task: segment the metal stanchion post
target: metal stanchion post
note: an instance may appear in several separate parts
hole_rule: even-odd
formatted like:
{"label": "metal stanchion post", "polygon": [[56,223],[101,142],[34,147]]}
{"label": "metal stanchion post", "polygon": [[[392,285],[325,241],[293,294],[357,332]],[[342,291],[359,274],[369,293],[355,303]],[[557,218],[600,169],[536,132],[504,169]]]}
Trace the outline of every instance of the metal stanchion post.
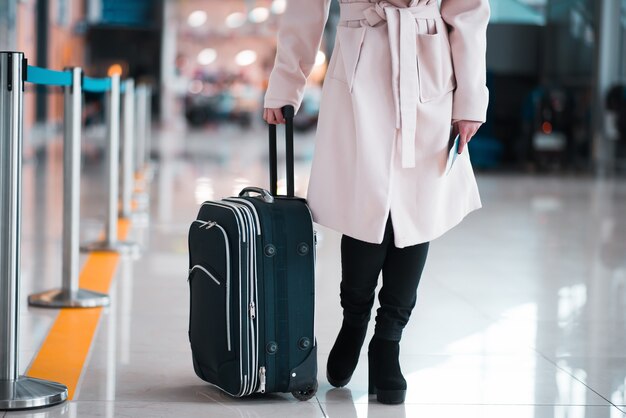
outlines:
{"label": "metal stanchion post", "polygon": [[67,307],[76,308],[88,308],[108,305],[110,299],[107,295],[79,288],[79,246],[80,202],[81,139],[82,113],[82,88],[81,84],[82,68],[72,68],[72,86],[65,87],[64,100],[64,136],[63,167],[64,175],[63,204],[63,216],[62,287],[30,296],[28,300],[30,305],[42,307],[59,308]]}
{"label": "metal stanchion post", "polygon": [[138,175],[144,175],[145,166],[146,144],[146,130],[147,124],[145,123],[147,111],[147,102],[146,98],[148,90],[146,84],[139,84],[136,89],[136,118],[138,122],[136,126],[136,135],[137,141],[136,145],[135,166]]}
{"label": "metal stanchion post", "polygon": [[154,174],[154,166],[151,159],[152,143],[152,88],[148,85],[146,88],[146,106],[145,125],[146,123],[145,132],[145,153],[146,151],[145,160],[145,173],[147,180],[146,179],[147,186],[152,181]]}
{"label": "metal stanchion post", "polygon": [[107,117],[108,136],[107,157],[107,166],[108,196],[106,220],[105,236],[104,240],[81,246],[81,250],[86,252],[95,251],[115,252],[127,254],[138,253],[139,249],[137,243],[118,241],[118,208],[119,186],[119,148],[120,118],[120,79],[118,74],[111,77],[111,89],[108,96]]}
{"label": "metal stanchion post", "polygon": [[147,150],[147,120],[149,111],[148,102],[149,89],[147,85],[143,84],[139,84],[136,89],[136,145],[135,154],[136,188],[134,195],[134,199],[137,204],[137,211],[136,218],[141,218],[142,222],[146,216],[148,205],[148,180],[146,160]]}
{"label": "metal stanchion post", "polygon": [[134,106],[135,94],[134,82],[131,78],[125,81],[125,88],[123,110],[123,134],[122,157],[122,204],[120,216],[128,220],[132,215],[132,195],[134,187],[134,154],[135,132],[135,110]]}
{"label": "metal stanchion post", "polygon": [[24,54],[16,52],[0,52],[0,286],[0,410],[34,408],[48,406],[60,403],[67,399],[67,388],[61,384],[23,376],[19,376],[18,347],[20,307],[19,287],[20,283],[20,255],[22,168],[23,89],[25,67]]}

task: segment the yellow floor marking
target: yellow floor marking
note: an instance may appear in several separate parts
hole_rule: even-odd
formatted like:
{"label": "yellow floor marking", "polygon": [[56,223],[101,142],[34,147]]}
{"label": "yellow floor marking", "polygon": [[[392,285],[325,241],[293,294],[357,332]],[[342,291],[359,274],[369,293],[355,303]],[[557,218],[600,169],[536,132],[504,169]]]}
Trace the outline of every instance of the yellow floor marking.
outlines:
{"label": "yellow floor marking", "polygon": [[[72,400],[96,330],[103,308],[92,309],[61,309],[40,349],[32,363],[27,375],[33,377],[54,381],[64,384],[68,387],[68,399]],[[108,293],[119,259],[119,255],[114,253],[94,252],[89,255],[80,276],[80,287],[86,289],[104,293]],[[118,235],[120,240],[126,239],[131,222],[124,220],[120,220],[118,224]]]}

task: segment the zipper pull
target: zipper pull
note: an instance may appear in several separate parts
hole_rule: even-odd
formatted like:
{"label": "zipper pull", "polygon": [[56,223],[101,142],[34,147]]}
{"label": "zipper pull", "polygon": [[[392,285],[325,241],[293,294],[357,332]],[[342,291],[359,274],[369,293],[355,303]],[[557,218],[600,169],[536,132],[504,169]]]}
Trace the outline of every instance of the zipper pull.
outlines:
{"label": "zipper pull", "polygon": [[207,230],[212,228],[213,227],[217,224],[215,221],[208,221],[207,224],[206,228]]}
{"label": "zipper pull", "polygon": [[256,309],[255,302],[253,301],[251,301],[249,306],[249,310],[251,319],[255,319],[256,317]]}
{"label": "zipper pull", "polygon": [[260,386],[259,390],[261,393],[265,393],[266,381],[266,370],[264,366],[261,366],[259,370],[259,374]]}

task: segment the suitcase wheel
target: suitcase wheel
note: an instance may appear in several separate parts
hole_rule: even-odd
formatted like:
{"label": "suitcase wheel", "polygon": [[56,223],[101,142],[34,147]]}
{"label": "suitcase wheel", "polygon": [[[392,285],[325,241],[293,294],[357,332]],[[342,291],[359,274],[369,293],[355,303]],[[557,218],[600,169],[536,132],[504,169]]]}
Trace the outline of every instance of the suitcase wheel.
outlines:
{"label": "suitcase wheel", "polygon": [[297,399],[301,401],[306,401],[312,398],[316,393],[318,388],[318,384],[317,379],[313,384],[303,389],[294,391],[291,392],[293,396]]}

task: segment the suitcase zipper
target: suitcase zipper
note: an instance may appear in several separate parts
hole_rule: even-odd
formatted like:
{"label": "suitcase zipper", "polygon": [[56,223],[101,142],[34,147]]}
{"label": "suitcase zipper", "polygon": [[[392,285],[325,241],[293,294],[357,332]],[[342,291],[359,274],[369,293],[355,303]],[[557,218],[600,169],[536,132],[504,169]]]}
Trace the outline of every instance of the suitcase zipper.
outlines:
{"label": "suitcase zipper", "polygon": [[250,314],[251,319],[255,319],[256,317],[256,311],[255,302],[251,300],[249,308]]}
{"label": "suitcase zipper", "polygon": [[226,282],[226,299],[227,333],[227,345],[228,351],[232,351],[231,340],[231,326],[230,303],[230,270],[231,266],[230,253],[230,245],[227,233],[223,227],[215,222],[214,221],[212,226],[217,226],[221,231],[224,237],[225,242],[226,256],[227,277]]}
{"label": "suitcase zipper", "polygon": [[262,235],[261,230],[260,219],[258,215],[258,213],[254,205],[245,199],[241,198],[227,198],[229,199],[224,199],[224,200],[232,202],[236,202],[240,204],[244,204],[249,207],[250,207],[253,214],[254,214],[255,222],[257,230],[257,235]]}
{"label": "suitcase zipper", "polygon": [[194,265],[189,271],[189,276],[195,269],[199,269],[202,271],[207,275],[216,283],[219,285],[221,285],[220,281],[212,274],[206,269],[203,266],[199,265]]}
{"label": "suitcase zipper", "polygon": [[[249,242],[249,295],[250,301],[249,305],[250,325],[250,350],[252,366],[252,375],[250,381],[249,393],[253,393],[256,389],[256,383],[260,376],[253,374],[261,369],[257,368],[259,362],[258,351],[259,340],[258,329],[258,324],[256,320],[257,312],[256,305],[256,301],[258,297],[257,278],[256,240],[251,236]],[[256,212],[254,205],[244,199],[226,199],[237,206],[248,222],[252,233],[256,233],[255,235],[260,236],[260,221]]]}
{"label": "suitcase zipper", "polygon": [[[238,231],[239,235],[239,238],[243,240],[244,244],[247,241],[245,235],[246,234],[242,235],[241,230],[242,230],[241,219],[239,214],[237,210],[230,205],[224,204],[225,203],[209,202],[205,202],[201,205],[204,206],[204,205],[218,207],[220,208],[229,210],[235,214],[235,218],[237,222]],[[207,222],[205,221],[199,221],[202,222]]]}
{"label": "suitcase zipper", "polygon": [[200,228],[210,229],[216,225],[218,223],[214,221],[208,221],[196,220],[193,222],[198,223],[200,223]]}
{"label": "suitcase zipper", "polygon": [[259,370],[259,378],[260,386],[259,390],[261,393],[265,393],[266,385],[266,370],[264,366],[261,366]]}
{"label": "suitcase zipper", "polygon": [[249,309],[250,320],[249,323],[249,355],[251,376],[247,390],[247,394],[253,393],[256,389],[256,384],[258,377],[255,373],[257,372],[258,359],[258,325],[255,320],[256,316],[256,308],[255,303],[257,290],[256,285],[257,278],[256,271],[256,241],[254,238],[256,226],[255,218],[251,213],[252,211],[248,209],[248,205],[235,201],[231,201],[240,211],[244,219],[248,226],[248,230],[252,233],[248,242],[248,287]]}
{"label": "suitcase zipper", "polygon": [[[255,240],[247,236],[249,231],[254,231],[255,227],[255,223],[247,209],[246,205],[224,199],[220,204],[231,209],[241,221],[243,243],[247,242],[246,246],[247,262],[245,267],[248,272],[246,279],[247,279],[248,300],[253,301],[253,285],[255,278],[254,262],[255,258]],[[247,395],[253,393],[255,384],[258,378],[256,374],[257,370],[257,346],[254,320],[249,322],[249,326],[244,335],[244,329],[240,321],[240,329],[242,336],[246,336],[248,356],[243,359],[243,352],[240,360],[242,365],[246,365],[245,378],[249,372],[249,379],[244,379],[241,391],[241,395]],[[240,276],[240,286],[244,285]],[[249,302],[246,304],[249,310]]]}

